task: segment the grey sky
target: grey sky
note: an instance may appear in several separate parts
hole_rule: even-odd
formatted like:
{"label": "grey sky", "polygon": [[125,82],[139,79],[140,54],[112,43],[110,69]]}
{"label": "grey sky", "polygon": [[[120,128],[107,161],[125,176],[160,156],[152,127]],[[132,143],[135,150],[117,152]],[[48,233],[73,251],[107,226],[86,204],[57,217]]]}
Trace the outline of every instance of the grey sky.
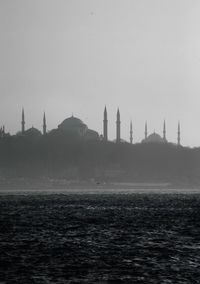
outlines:
{"label": "grey sky", "polygon": [[129,119],[133,120],[134,141],[139,142],[144,136],[144,124],[147,119],[149,133],[155,131],[161,134],[164,117],[167,125],[167,137],[169,141],[176,142],[177,136],[177,121],[181,120],[181,136],[183,145],[200,146],[200,0],[73,0],[0,0],[0,123],[6,125],[6,129],[12,133],[18,132],[20,126],[22,105],[25,109],[26,127],[34,126],[41,129],[43,112],[45,109],[47,119],[48,129],[55,128],[60,122],[73,113],[84,121],[89,127],[102,133],[103,108],[107,105],[109,124],[109,138],[114,140],[116,125],[116,112],[118,105],[121,113],[122,138],[129,139]]}

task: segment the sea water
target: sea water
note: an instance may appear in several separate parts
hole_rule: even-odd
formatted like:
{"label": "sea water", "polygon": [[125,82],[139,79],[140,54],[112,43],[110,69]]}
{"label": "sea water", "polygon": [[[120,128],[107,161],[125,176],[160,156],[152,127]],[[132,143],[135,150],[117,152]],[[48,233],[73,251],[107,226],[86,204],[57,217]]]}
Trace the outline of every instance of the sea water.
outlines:
{"label": "sea water", "polygon": [[200,275],[199,267],[200,259],[200,196],[198,192],[182,191],[143,191],[105,191],[100,193],[95,191],[72,191],[49,191],[2,191],[0,197],[0,283],[112,283],[199,283]]}

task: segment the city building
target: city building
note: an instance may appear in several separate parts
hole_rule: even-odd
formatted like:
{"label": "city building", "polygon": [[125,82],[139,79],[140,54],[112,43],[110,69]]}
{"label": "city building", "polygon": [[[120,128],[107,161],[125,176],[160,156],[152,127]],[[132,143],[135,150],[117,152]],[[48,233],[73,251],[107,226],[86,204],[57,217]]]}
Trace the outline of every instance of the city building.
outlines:
{"label": "city building", "polygon": [[[106,105],[103,114],[103,134],[99,135],[97,131],[88,128],[88,126],[80,119],[74,116],[73,115],[65,119],[59,124],[57,128],[50,131],[50,132],[55,131],[71,131],[77,134],[81,137],[86,140],[100,140],[104,142],[109,141],[108,136],[108,115]],[[42,132],[34,127],[28,128],[30,129],[25,129],[25,118],[24,108],[22,109],[21,130],[17,135],[31,137],[31,138],[40,136],[49,133],[47,130],[47,125],[45,112],[43,115],[43,119]],[[144,139],[142,139],[141,143],[169,143],[166,137],[166,123],[164,119],[163,128],[163,132],[162,136],[154,131],[154,132],[148,135],[148,131],[147,122],[145,124]],[[121,138],[121,126],[120,111],[118,107],[116,115],[116,137],[113,142],[118,143],[127,142]],[[181,144],[181,139],[180,122],[178,122],[177,137],[177,145],[180,146]],[[131,120],[130,125],[130,131],[129,135],[130,139],[130,144],[133,144],[134,140],[133,133],[133,125]],[[4,126],[0,128],[0,137],[4,137],[10,135],[7,133],[5,133],[5,128]]]}

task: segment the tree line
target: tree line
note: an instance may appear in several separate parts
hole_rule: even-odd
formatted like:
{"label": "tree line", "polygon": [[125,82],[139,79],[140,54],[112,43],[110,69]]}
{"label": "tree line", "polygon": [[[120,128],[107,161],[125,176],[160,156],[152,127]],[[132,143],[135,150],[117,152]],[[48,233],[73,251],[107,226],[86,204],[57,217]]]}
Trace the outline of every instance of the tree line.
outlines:
{"label": "tree line", "polygon": [[5,137],[0,139],[0,177],[4,178],[11,177],[46,177],[84,180],[85,179],[107,180],[128,181],[176,181],[198,184],[200,183],[200,148],[188,148],[175,145],[168,143],[147,144],[143,143],[137,144],[107,142],[91,140],[86,141],[73,132],[67,131],[54,130],[46,135],[35,137],[29,137],[18,135]]}

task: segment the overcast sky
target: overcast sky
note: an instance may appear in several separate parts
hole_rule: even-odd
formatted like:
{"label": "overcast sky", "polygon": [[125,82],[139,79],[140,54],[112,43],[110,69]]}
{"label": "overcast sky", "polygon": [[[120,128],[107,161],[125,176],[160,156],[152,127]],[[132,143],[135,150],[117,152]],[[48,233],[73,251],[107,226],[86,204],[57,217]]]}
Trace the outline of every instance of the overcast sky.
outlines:
{"label": "overcast sky", "polygon": [[47,126],[49,130],[56,127],[63,120],[73,114],[83,120],[90,128],[102,133],[103,108],[107,106],[109,123],[108,127],[109,139],[115,139],[116,121],[116,111],[119,106],[121,115],[121,134],[124,139],[129,139],[129,123],[133,120],[134,141],[139,142],[144,136],[144,122],[148,120],[148,130],[149,134],[154,131],[162,135],[163,120],[166,119],[168,141],[177,142],[177,122],[181,121],[181,141],[183,145],[200,146],[200,0],[63,0],[0,0],[0,124],[5,124],[6,130],[14,134],[20,129],[21,115],[21,108],[25,107],[26,128],[33,126],[41,129],[43,112],[45,109],[47,120]]}

